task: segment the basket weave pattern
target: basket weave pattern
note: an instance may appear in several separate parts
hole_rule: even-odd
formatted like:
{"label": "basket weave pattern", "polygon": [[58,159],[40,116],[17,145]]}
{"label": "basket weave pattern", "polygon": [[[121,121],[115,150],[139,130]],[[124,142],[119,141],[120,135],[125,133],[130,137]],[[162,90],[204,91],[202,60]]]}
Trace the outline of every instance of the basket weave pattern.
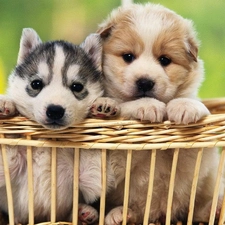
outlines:
{"label": "basket weave pattern", "polygon": [[[156,123],[142,122],[134,120],[109,120],[87,119],[82,123],[73,126],[65,130],[57,131],[51,131],[44,128],[38,124],[23,117],[0,119],[0,143],[3,150],[5,145],[21,145],[31,147],[50,147],[54,149],[58,147],[62,148],[87,149],[102,149],[103,160],[106,153],[106,149],[115,150],[127,150],[127,168],[130,167],[132,151],[138,151],[151,149],[155,151],[160,150],[165,150],[171,148],[179,149],[180,148],[197,148],[201,149],[205,147],[222,147],[221,156],[217,179],[217,183],[215,188],[213,205],[210,214],[210,218],[209,225],[214,223],[216,207],[216,199],[218,196],[218,190],[219,183],[224,172],[225,162],[225,116],[224,112],[225,100],[221,99],[218,100],[208,100],[204,102],[213,114],[206,117],[196,123],[187,125],[177,125],[167,121],[160,123]],[[41,224],[76,224],[77,213],[74,209],[73,218],[73,223],[63,223],[54,221],[55,219],[54,210],[52,210],[51,221]],[[224,224],[225,218],[225,195],[223,203],[219,224]],[[105,207],[105,189],[104,185],[105,181],[103,175],[103,185],[101,199],[101,209]],[[9,204],[9,214],[10,224],[13,224],[13,199]],[[129,169],[126,174],[127,181],[125,185],[125,190],[129,189]],[[32,213],[32,200],[31,200],[29,224],[33,224]],[[100,219],[99,223],[103,225],[104,217],[104,209],[102,213],[100,210]],[[168,211],[166,224],[169,225],[171,216],[168,207]],[[190,198],[190,206],[189,210],[193,210],[194,204],[194,200]],[[124,207],[128,206],[128,194],[124,198]],[[188,224],[192,224],[192,216],[190,212],[188,220]],[[75,192],[73,198],[78,200],[78,192]],[[78,203],[74,201],[74,208],[77,208]],[[193,182],[194,187],[197,182],[197,177]],[[168,199],[168,205],[172,203],[172,199]],[[126,222],[126,209],[123,216]],[[147,198],[147,202],[151,200],[151,195]],[[53,209],[55,204],[54,199],[52,201]],[[175,173],[171,172],[171,180]],[[17,139],[11,135],[18,135]],[[147,224],[147,217],[143,224]],[[74,172],[78,174],[78,169]],[[4,224],[2,223],[0,217],[0,224]],[[9,178],[8,183],[11,183]],[[172,193],[172,186],[170,189]]]}

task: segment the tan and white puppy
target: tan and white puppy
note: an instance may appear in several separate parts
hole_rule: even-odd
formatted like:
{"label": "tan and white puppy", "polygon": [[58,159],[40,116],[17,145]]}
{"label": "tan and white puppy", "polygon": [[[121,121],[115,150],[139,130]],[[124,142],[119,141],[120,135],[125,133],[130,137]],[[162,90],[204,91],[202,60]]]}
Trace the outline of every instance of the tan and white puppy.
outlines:
{"label": "tan and white puppy", "polygon": [[[192,21],[183,18],[172,11],[160,5],[148,3],[144,5],[138,4],[133,4],[115,9],[99,27],[98,31],[103,39],[103,67],[106,95],[112,97],[120,103],[122,117],[160,122],[164,119],[168,119],[178,124],[187,124],[196,121],[209,114],[208,110],[197,98],[197,92],[204,76],[203,62],[198,58],[198,51],[199,43],[196,37],[196,33],[193,27]],[[149,167],[151,155],[151,151],[134,151],[132,159],[129,202],[128,222],[142,223],[145,209],[149,176]],[[189,201],[195,162],[198,150],[194,149],[190,150],[180,149],[177,168],[172,209],[172,221],[183,220],[187,219]],[[152,203],[150,213],[149,222],[163,221],[166,215],[167,202],[169,181],[174,149],[157,152]],[[196,197],[195,220],[204,221],[208,219],[219,158],[217,150],[205,149],[203,155]],[[116,178],[117,188],[107,197],[107,205],[111,210],[106,217],[106,225],[112,225],[119,224],[122,220],[122,209],[126,162],[126,151],[112,151],[109,158]]]}
{"label": "tan and white puppy", "polygon": [[192,21],[183,18],[170,10],[158,5],[149,4],[143,5],[134,4],[127,7],[122,7],[115,10],[109,16],[99,27],[98,31],[104,39],[103,46],[104,51],[103,60],[103,69],[105,76],[105,86],[107,95],[113,97],[122,104],[122,116],[126,118],[136,118],[153,122],[161,122],[166,115],[169,120],[179,123],[188,123],[197,121],[202,117],[209,114],[207,108],[200,102],[196,100],[197,91],[203,79],[204,70],[202,61],[198,57],[198,51],[199,43],[196,37],[196,32],[194,31]]}

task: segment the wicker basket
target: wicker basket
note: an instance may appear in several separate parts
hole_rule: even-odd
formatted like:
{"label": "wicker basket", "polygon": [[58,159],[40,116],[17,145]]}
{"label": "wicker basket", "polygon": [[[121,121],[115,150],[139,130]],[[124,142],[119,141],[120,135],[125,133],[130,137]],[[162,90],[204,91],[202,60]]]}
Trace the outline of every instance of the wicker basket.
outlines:
{"label": "wicker basket", "polygon": [[[83,123],[62,131],[50,131],[45,129],[39,125],[23,117],[18,117],[0,120],[0,141],[3,159],[7,157],[6,154],[5,145],[18,145],[27,146],[27,158],[29,171],[32,171],[31,150],[33,146],[42,147],[51,147],[53,152],[57,150],[57,147],[67,147],[74,148],[75,154],[79,154],[79,149],[102,149],[102,165],[105,165],[106,149],[114,150],[117,149],[122,151],[127,150],[127,166],[125,188],[124,205],[125,210],[128,204],[129,188],[129,169],[131,165],[132,151],[138,151],[152,149],[152,155],[158,151],[173,148],[179,150],[179,148],[199,148],[212,147],[216,146],[221,147],[221,155],[214,194],[212,208],[210,214],[209,224],[214,224],[215,213],[217,202],[219,185],[223,175],[225,164],[225,99],[213,99],[203,101],[213,114],[194,124],[184,125],[176,125],[168,121],[158,124],[154,124],[132,120],[102,120],[88,119]],[[55,221],[56,216],[55,207],[56,202],[54,198],[55,191],[54,181],[52,185],[51,220],[41,224],[77,224],[78,192],[78,184],[74,182],[74,188],[73,223]],[[5,175],[7,190],[9,210],[9,224],[14,225],[13,204],[13,196],[11,191],[10,180],[6,163],[5,166]],[[172,166],[166,219],[166,225],[170,224],[171,213],[170,210],[172,202],[172,195],[176,170],[176,161],[175,159]],[[102,183],[103,185],[100,203],[100,209],[99,224],[104,224],[105,200],[105,195],[106,171],[103,169]],[[28,178],[32,182],[28,182],[29,192],[29,225],[34,224],[33,209],[32,172],[28,174]],[[192,224],[195,190],[198,179],[197,173],[193,176],[192,190],[189,208],[188,224]],[[219,224],[225,224],[225,194],[223,204]],[[151,202],[152,190],[151,182],[149,182],[149,192],[147,198],[147,203]],[[20,134],[20,139],[9,138],[7,134]],[[56,154],[52,154],[53,168],[56,158]],[[146,225],[148,219],[146,215],[143,222]],[[78,174],[78,167],[75,167],[74,173]],[[53,169],[52,174],[53,181],[55,178],[55,173]],[[196,158],[196,169],[200,160]],[[124,221],[126,221],[126,209],[124,212]],[[154,173],[154,168],[151,169],[150,173]],[[148,205],[146,210],[149,210]]]}

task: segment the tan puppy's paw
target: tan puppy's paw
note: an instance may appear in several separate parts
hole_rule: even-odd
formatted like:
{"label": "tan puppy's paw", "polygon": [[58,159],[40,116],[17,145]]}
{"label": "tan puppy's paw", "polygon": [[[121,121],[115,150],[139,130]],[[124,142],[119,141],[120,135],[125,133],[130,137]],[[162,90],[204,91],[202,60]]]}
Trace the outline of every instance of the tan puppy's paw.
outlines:
{"label": "tan puppy's paw", "polygon": [[134,119],[147,120],[154,123],[155,122],[162,122],[164,117],[166,113],[166,107],[165,103],[164,103],[152,98],[142,98],[140,99],[128,102],[122,103],[120,104],[121,108],[121,116],[127,119]]}
{"label": "tan puppy's paw", "polygon": [[209,110],[208,110],[204,104],[199,101],[194,99],[184,98],[178,98],[170,101],[167,105],[167,114],[168,120],[175,122],[177,124],[188,124],[194,122],[196,122],[201,119],[201,118],[210,114]]}
{"label": "tan puppy's paw", "polygon": [[[118,207],[117,207],[113,209],[106,215],[105,220],[105,225],[118,225],[122,223],[123,219],[123,208],[124,207],[120,206]],[[127,217],[127,224],[131,223],[135,223],[136,221],[136,215],[132,210],[128,208]]]}
{"label": "tan puppy's paw", "polygon": [[12,100],[7,97],[8,96],[0,95],[0,117],[2,117],[13,116],[17,114],[17,111],[15,105]]}
{"label": "tan puppy's paw", "polygon": [[80,203],[78,209],[78,216],[79,220],[83,222],[84,223],[88,224],[92,224],[98,220],[98,213],[96,209],[89,205]]}
{"label": "tan puppy's paw", "polygon": [[118,115],[120,111],[120,108],[118,102],[110,98],[106,97],[98,97],[94,102],[91,108],[91,115],[95,117],[99,117],[103,118],[108,117],[113,117]]}

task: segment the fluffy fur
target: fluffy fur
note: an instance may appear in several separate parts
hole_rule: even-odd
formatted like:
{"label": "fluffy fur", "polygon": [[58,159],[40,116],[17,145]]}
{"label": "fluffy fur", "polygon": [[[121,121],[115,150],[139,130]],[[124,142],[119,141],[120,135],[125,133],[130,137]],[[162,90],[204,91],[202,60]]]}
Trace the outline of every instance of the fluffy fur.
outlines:
{"label": "fluffy fur", "polygon": [[[115,9],[99,27],[98,31],[103,39],[103,67],[105,88],[107,96],[114,98],[120,103],[122,117],[159,122],[168,119],[178,124],[186,124],[197,121],[204,116],[210,114],[208,110],[197,98],[197,92],[204,76],[203,62],[198,56],[199,43],[196,37],[196,33],[193,27],[192,21],[183,18],[172,11],[160,5],[147,3],[146,5],[134,4]],[[128,222],[142,223],[145,208],[149,175],[149,164],[151,156],[151,151],[133,151],[129,201]],[[178,161],[172,209],[172,221],[187,220],[189,199],[196,157],[198,149],[187,150],[181,148]],[[194,221],[207,221],[208,219],[219,159],[217,149],[204,149],[196,197]],[[166,211],[169,181],[174,149],[170,149],[166,151],[158,151],[156,161],[153,196],[150,213],[149,222],[163,221],[166,215]],[[115,175],[117,187],[107,196],[107,205],[111,210],[106,217],[106,225],[119,224],[122,220],[122,210],[125,173],[126,152],[114,151],[110,155],[110,162]],[[223,195],[224,188],[223,183],[220,188]]]}
{"label": "fluffy fur", "polygon": [[[64,129],[73,124],[81,122],[88,114],[93,104],[97,109],[99,105],[103,107],[107,103],[108,112],[112,109],[114,115],[116,111],[107,102],[101,103],[98,98],[103,94],[101,68],[101,64],[102,48],[99,35],[90,35],[80,46],[74,45],[64,41],[57,41],[42,43],[36,32],[32,29],[24,29],[21,39],[17,65],[15,69],[9,77],[9,86],[6,96],[0,96],[0,109],[2,116],[15,114],[16,110],[24,116],[36,121],[48,129]],[[50,219],[51,199],[51,149],[33,147],[32,151],[33,167],[34,199],[34,215],[35,223],[47,221]],[[28,198],[27,175],[26,147],[22,146],[6,146],[13,196],[15,223],[28,224]],[[57,220],[70,221],[73,204],[72,200],[73,192],[74,149],[65,149],[61,148],[57,150],[57,206],[56,210]],[[101,193],[101,151],[80,150],[80,166],[79,188],[85,203],[94,202]],[[7,213],[8,212],[2,153],[0,147],[0,209]],[[97,212],[88,205],[80,204],[79,213],[79,218],[85,222],[90,223],[97,219]],[[108,176],[109,187],[113,177]],[[98,104],[94,101],[98,99]]]}
{"label": "fluffy fur", "polygon": [[98,31],[104,39],[103,46],[104,51],[103,60],[103,69],[105,76],[105,86],[107,95],[116,98],[119,102],[124,103],[121,108],[123,116],[127,118],[136,118],[153,122],[161,122],[165,117],[177,123],[189,123],[197,120],[204,116],[209,114],[208,110],[199,101],[195,100],[198,88],[203,80],[203,62],[197,57],[198,49],[198,42],[191,21],[184,19],[170,10],[158,5],[149,4],[145,5],[139,5],[137,4],[115,10],[111,14],[100,26]]}

